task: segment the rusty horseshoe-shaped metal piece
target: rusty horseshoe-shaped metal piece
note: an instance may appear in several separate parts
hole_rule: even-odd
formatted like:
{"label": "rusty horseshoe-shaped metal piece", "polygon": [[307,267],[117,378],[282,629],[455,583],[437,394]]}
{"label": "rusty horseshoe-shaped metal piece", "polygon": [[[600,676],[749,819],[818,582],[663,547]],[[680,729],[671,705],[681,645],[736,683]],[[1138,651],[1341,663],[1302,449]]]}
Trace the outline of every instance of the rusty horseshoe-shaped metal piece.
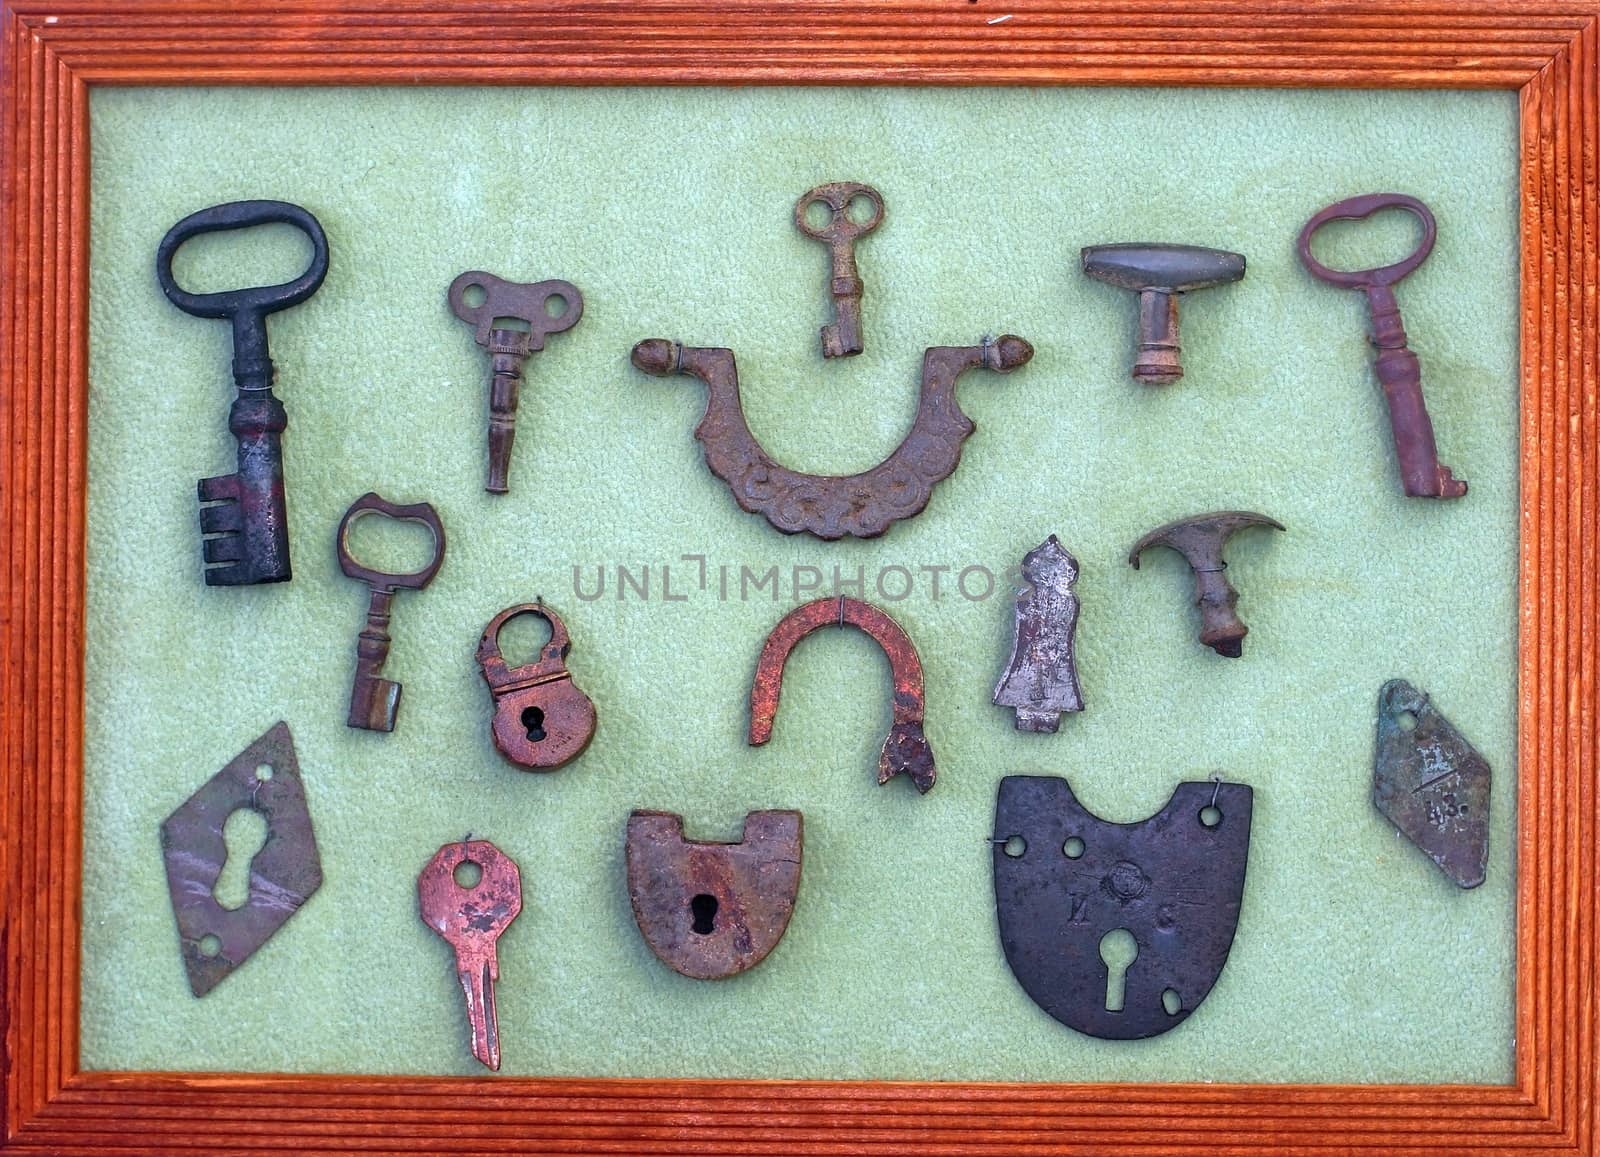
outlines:
{"label": "rusty horseshoe-shaped metal piece", "polygon": [[931,347],[925,350],[918,411],[907,437],[882,463],[864,472],[847,476],[801,474],[779,464],[764,451],[748,427],[742,411],[734,353],[730,349],[690,347],[658,337],[638,342],[631,353],[634,366],[654,377],[680,373],[698,378],[710,388],[706,409],[693,434],[702,444],[708,468],[728,485],[741,509],[760,514],[786,535],[803,531],[825,540],[877,537],[896,521],[913,517],[926,507],[935,484],[952,474],[960,460],[962,443],[976,428],[957,403],[954,384],[964,371],[980,368],[1005,373],[1029,362],[1034,348],[1023,338],[1007,335],[963,347]]}
{"label": "rusty horseshoe-shaped metal piece", "polygon": [[756,747],[769,741],[780,697],[785,663],[794,646],[810,633],[829,625],[854,625],[880,644],[889,660],[894,687],[892,726],[881,752],[877,779],[880,785],[904,771],[922,794],[932,789],[936,776],[934,757],[923,730],[924,706],[923,676],[919,656],[905,631],[880,608],[845,596],[821,598],[796,608],[782,619],[768,636],[759,658],[751,690],[748,744]]}

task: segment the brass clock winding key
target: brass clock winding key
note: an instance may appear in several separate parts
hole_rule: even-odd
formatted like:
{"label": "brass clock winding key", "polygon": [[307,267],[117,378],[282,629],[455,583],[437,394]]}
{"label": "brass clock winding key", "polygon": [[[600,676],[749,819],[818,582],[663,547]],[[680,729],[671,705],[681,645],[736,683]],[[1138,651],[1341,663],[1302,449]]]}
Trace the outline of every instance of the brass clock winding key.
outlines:
{"label": "brass clock winding key", "polygon": [[457,317],[475,327],[474,339],[491,354],[490,411],[488,429],[489,464],[486,491],[507,494],[510,456],[513,443],[523,363],[532,353],[543,350],[546,336],[571,329],[581,319],[584,305],[580,291],[568,281],[554,279],[531,283],[512,282],[476,269],[460,274],[448,288],[448,303]]}

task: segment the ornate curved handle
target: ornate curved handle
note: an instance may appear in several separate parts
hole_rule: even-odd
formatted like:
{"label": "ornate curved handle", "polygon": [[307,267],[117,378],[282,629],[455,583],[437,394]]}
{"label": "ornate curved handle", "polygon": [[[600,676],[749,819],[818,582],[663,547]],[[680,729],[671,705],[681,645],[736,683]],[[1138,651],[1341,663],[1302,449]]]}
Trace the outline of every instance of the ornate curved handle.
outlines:
{"label": "ornate curved handle", "polygon": [[680,373],[698,378],[710,388],[705,414],[693,434],[702,443],[708,468],[729,487],[742,510],[761,515],[786,535],[803,531],[825,540],[881,536],[893,522],[915,516],[927,506],[934,485],[950,475],[959,463],[962,443],[976,428],[956,403],[955,380],[968,369],[983,368],[1003,374],[1029,362],[1034,348],[1022,338],[1008,335],[967,347],[931,347],[925,351],[918,413],[904,441],[878,466],[851,476],[804,475],[778,464],[759,445],[743,417],[734,353],[729,349],[687,347],[665,339],[646,339],[633,347],[632,364],[654,377]]}

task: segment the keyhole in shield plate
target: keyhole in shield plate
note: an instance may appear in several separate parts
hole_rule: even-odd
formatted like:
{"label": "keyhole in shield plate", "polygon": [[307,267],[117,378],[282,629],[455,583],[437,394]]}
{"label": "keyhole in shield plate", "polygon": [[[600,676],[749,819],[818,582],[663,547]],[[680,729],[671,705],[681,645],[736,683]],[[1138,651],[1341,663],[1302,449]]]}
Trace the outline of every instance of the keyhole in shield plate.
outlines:
{"label": "keyhole in shield plate", "polygon": [[250,866],[257,853],[265,846],[268,830],[267,820],[248,805],[234,810],[225,821],[222,834],[226,851],[226,857],[213,890],[213,897],[222,908],[232,911],[240,908],[249,900]]}
{"label": "keyhole in shield plate", "polygon": [[1121,1012],[1124,1008],[1125,973],[1138,956],[1137,942],[1131,932],[1123,927],[1109,932],[1102,939],[1099,946],[1100,955],[1108,970],[1105,1008],[1109,1011]]}
{"label": "keyhole in shield plate", "polygon": [[544,713],[538,706],[530,706],[521,713],[520,719],[527,732],[527,739],[531,742],[537,742],[542,740],[547,736],[543,727]]}

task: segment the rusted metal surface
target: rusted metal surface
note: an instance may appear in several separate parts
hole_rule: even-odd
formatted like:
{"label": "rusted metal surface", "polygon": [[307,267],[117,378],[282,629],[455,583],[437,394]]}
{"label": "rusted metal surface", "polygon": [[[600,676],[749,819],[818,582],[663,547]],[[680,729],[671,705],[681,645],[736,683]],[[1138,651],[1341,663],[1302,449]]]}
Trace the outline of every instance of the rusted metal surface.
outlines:
{"label": "rusted metal surface", "polygon": [[1129,563],[1139,570],[1141,554],[1150,547],[1168,547],[1183,556],[1193,571],[1195,582],[1195,602],[1203,620],[1199,640],[1222,657],[1237,658],[1242,654],[1242,642],[1249,630],[1234,611],[1239,597],[1225,575],[1224,546],[1233,533],[1250,526],[1265,526],[1284,531],[1283,525],[1264,515],[1241,511],[1220,511],[1179,520],[1153,530],[1138,541],[1130,552]]}
{"label": "rusted metal surface", "polygon": [[1178,295],[1239,280],[1246,274],[1246,258],[1239,253],[1189,245],[1146,243],[1121,243],[1086,247],[1081,251],[1082,269],[1090,277],[1139,294],[1138,336],[1139,346],[1131,377],[1145,385],[1168,385],[1183,377],[1179,339]]}
{"label": "rusted metal surface", "polygon": [[1034,354],[1029,342],[1008,335],[967,347],[932,347],[925,351],[919,407],[911,429],[904,441],[879,466],[852,476],[803,475],[777,464],[758,444],[744,418],[733,351],[727,349],[686,347],[665,339],[648,339],[635,345],[631,360],[639,370],[657,376],[679,373],[698,378],[710,388],[705,412],[693,435],[702,443],[707,466],[729,486],[742,510],[760,514],[783,533],[805,532],[825,540],[881,536],[893,522],[919,514],[927,505],[934,485],[950,475],[959,463],[962,443],[976,428],[957,403],[954,384],[964,371],[980,368],[1005,373],[1027,363]]}
{"label": "rusted metal surface", "polygon": [[890,662],[893,687],[893,724],[881,751],[878,772],[879,785],[904,772],[923,795],[935,784],[936,770],[931,748],[923,732],[924,706],[923,676],[919,656],[905,631],[881,609],[864,602],[841,596],[815,600],[791,611],[772,629],[759,657],[752,686],[748,743],[756,747],[769,741],[779,701],[787,656],[801,639],[822,627],[852,625],[866,633],[881,646]]}
{"label": "rusted metal surface", "polygon": [[[491,354],[490,411],[488,429],[488,475],[486,491],[507,494],[509,463],[513,443],[523,365],[528,356],[543,349],[546,336],[571,329],[583,316],[583,297],[571,282],[555,279],[531,283],[510,282],[483,271],[467,271],[455,278],[447,292],[448,304],[457,317],[474,327],[474,340]],[[482,294],[481,300],[469,305],[468,298]],[[521,322],[529,328],[501,324],[507,322]]]}
{"label": "rusted metal surface", "polygon": [[[596,712],[592,701],[577,687],[563,663],[571,644],[561,618],[541,602],[515,605],[500,612],[485,628],[475,655],[495,705],[490,731],[496,748],[513,764],[532,771],[554,771],[583,753],[596,729]],[[509,669],[499,650],[498,637],[506,621],[521,615],[533,615],[547,622],[551,633],[536,662]]]}
{"label": "rusted metal surface", "polygon": [[[419,911],[424,922],[454,948],[457,976],[466,1001],[473,1055],[488,1068],[497,1071],[500,1065],[500,1045],[495,1004],[495,983],[498,979],[497,941],[522,909],[520,875],[517,864],[487,840],[467,840],[442,846],[418,877]],[[462,882],[470,868],[477,868],[477,881]]]}
{"label": "rusted metal surface", "polygon": [[1487,762],[1417,688],[1399,679],[1386,682],[1379,693],[1373,787],[1373,805],[1458,886],[1468,890],[1482,884],[1486,876],[1491,770]]}
{"label": "rusted metal surface", "polygon": [[[1008,964],[1026,993],[1051,1016],[1079,1032],[1106,1039],[1141,1039],[1161,1034],[1181,1024],[1206,998],[1224,968],[1235,933],[1245,880],[1253,800],[1250,786],[1219,782],[1180,782],[1165,807],[1144,821],[1128,824],[1100,820],[1078,803],[1065,778],[1009,775],[1000,782],[992,837],[994,881],[999,933]],[[1131,933],[1137,952],[1120,976],[1113,976],[1106,957],[1106,937],[1119,929]]]}
{"label": "rusted metal surface", "polygon": [[[829,290],[834,303],[836,321],[821,328],[821,345],[826,359],[860,354],[864,347],[861,325],[861,306],[864,287],[853,252],[857,240],[877,228],[884,216],[884,204],[880,193],[871,186],[855,182],[834,182],[818,186],[805,193],[796,204],[794,215],[795,224],[800,231],[828,246],[830,261]],[[805,218],[812,204],[822,204],[827,210],[830,218],[824,226],[814,228]],[[858,221],[850,216],[849,207],[858,198],[871,206],[871,215]]]}
{"label": "rusted metal surface", "polygon": [[[369,491],[347,509],[337,530],[337,552],[343,573],[368,585],[370,592],[366,623],[358,637],[357,660],[347,721],[348,727],[389,732],[394,729],[402,687],[399,683],[380,677],[391,642],[388,629],[394,592],[400,589],[420,590],[429,584],[441,565],[445,550],[444,529],[433,507],[427,503],[397,505]],[[432,561],[418,571],[405,574],[384,573],[362,565],[351,555],[348,542],[349,529],[357,518],[374,512],[395,519],[418,522],[428,528],[434,540]]]}
{"label": "rusted metal surface", "polygon": [[1079,606],[1073,587],[1078,575],[1078,563],[1053,534],[1023,558],[1022,577],[1028,585],[1015,599],[1013,645],[1007,668],[994,689],[993,703],[1014,708],[1016,730],[1056,733],[1063,713],[1083,711],[1083,702],[1075,665],[1074,638]]}
{"label": "rusted metal surface", "polygon": [[635,810],[627,824],[626,853],[628,887],[636,922],[651,951],[669,968],[694,979],[722,979],[750,969],[764,960],[784,935],[796,903],[802,868],[803,824],[801,812],[784,810],[758,811],[748,813],[740,842],[734,844],[685,840],[681,816],[667,812]]}
{"label": "rusted metal surface", "polygon": [[[206,585],[244,585],[289,581],[292,577],[280,439],[287,426],[286,410],[272,390],[276,373],[269,355],[266,316],[306,301],[320,287],[327,272],[329,257],[327,238],[319,222],[305,208],[281,201],[253,200],[218,205],[190,215],[172,226],[159,245],[156,260],[157,279],[165,295],[178,308],[197,317],[230,320],[233,334],[233,371],[237,393],[229,414],[229,430],[236,441],[237,472],[198,481]],[[189,293],[178,286],[171,269],[174,255],[184,242],[197,235],[276,223],[289,224],[305,232],[314,251],[308,269],[295,280],[277,285],[208,293]]]}
{"label": "rusted metal surface", "polygon": [[[183,961],[193,995],[203,997],[244,962],[286,922],[321,885],[323,874],[290,729],[281,720],[236,756],[161,824],[160,837]],[[223,830],[228,817],[242,807],[258,812],[267,822],[267,837],[249,865],[248,898],[240,908],[225,909],[213,893],[228,856]],[[293,988],[293,978],[285,978],[281,988]]]}
{"label": "rusted metal surface", "polygon": [[[1313,275],[1335,286],[1362,290],[1366,295],[1372,324],[1371,340],[1378,350],[1375,368],[1386,395],[1404,494],[1417,497],[1456,498],[1467,493],[1467,482],[1453,478],[1450,468],[1439,462],[1432,424],[1423,397],[1419,359],[1407,348],[1407,338],[1392,287],[1424,262],[1433,249],[1437,222],[1422,201],[1404,194],[1384,193],[1351,197],[1323,209],[1306,223],[1296,243],[1301,260]],[[1399,208],[1414,214],[1423,224],[1424,236],[1417,250],[1400,262],[1385,267],[1362,271],[1337,271],[1320,264],[1311,253],[1311,238],[1318,229],[1332,220],[1365,218],[1385,208]]]}

